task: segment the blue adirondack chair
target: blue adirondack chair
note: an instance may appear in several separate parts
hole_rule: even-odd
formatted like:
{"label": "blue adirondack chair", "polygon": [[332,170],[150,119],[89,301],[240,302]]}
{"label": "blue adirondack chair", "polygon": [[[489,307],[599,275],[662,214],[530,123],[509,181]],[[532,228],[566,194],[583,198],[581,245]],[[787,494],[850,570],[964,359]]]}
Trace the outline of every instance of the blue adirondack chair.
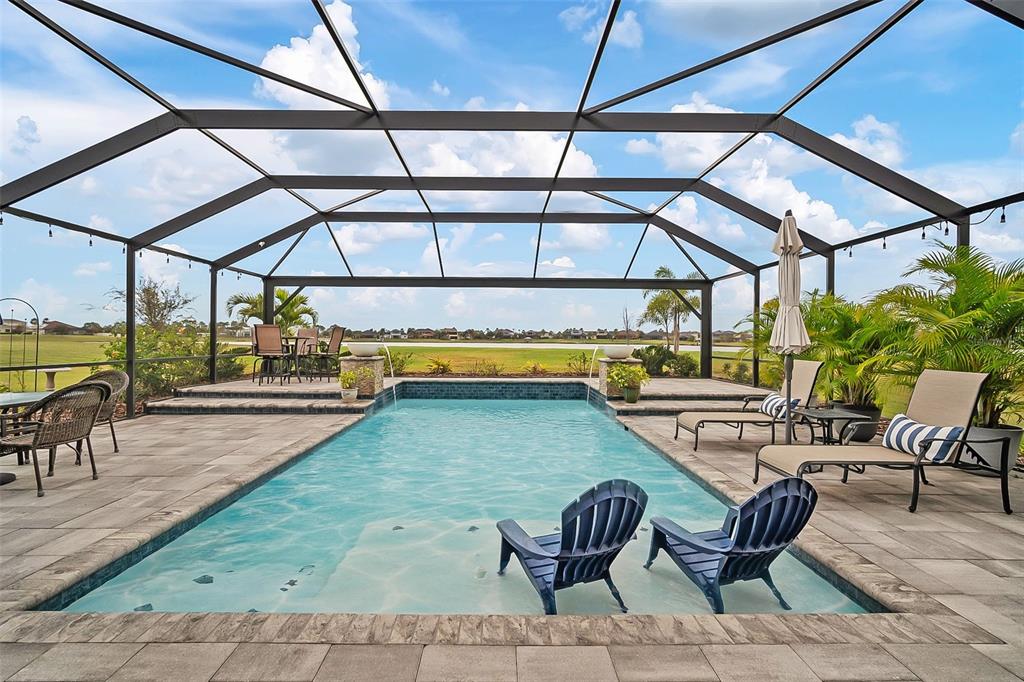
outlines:
{"label": "blue adirondack chair", "polygon": [[497,525],[501,540],[499,575],[503,575],[512,555],[516,556],[541,598],[547,615],[556,614],[555,591],[577,584],[604,579],[623,613],[628,610],[611,578],[609,567],[626,543],[634,537],[647,503],[647,494],[634,482],[616,479],[603,482],[584,492],[561,512],[561,532],[531,538],[513,519],[502,520]]}
{"label": "blue adirondack chair", "polygon": [[810,483],[802,479],[790,477],[775,482],[765,487],[740,505],[730,508],[721,529],[693,533],[664,517],[651,518],[653,529],[649,556],[644,568],[649,568],[662,548],[686,575],[701,589],[715,613],[724,613],[724,607],[720,587],[734,582],[759,579],[764,581],[785,610],[791,608],[774,584],[769,571],[770,564],[792,543],[810,518],[817,501],[817,492]]}

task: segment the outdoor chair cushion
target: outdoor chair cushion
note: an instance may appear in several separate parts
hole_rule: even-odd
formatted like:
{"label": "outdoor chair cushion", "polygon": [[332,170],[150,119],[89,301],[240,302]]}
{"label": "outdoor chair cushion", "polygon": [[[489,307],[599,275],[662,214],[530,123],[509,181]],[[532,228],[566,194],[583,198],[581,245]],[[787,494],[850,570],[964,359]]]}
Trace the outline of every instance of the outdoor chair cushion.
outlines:
{"label": "outdoor chair cushion", "polygon": [[914,456],[879,445],[766,445],[759,450],[758,458],[763,463],[791,475],[798,475],[801,467],[806,464],[836,463],[841,464],[901,464],[908,465],[914,463]]}
{"label": "outdoor chair cushion", "polygon": [[[785,417],[787,411],[785,398],[777,393],[769,393],[762,401],[759,407],[760,412],[773,417],[781,418]],[[789,407],[794,408],[800,403],[800,398],[793,398],[790,403]]]}
{"label": "outdoor chair cushion", "polygon": [[883,439],[883,445],[888,448],[916,456],[921,452],[921,443],[928,439],[942,439],[929,444],[924,454],[924,458],[936,463],[944,461],[950,454],[964,430],[962,426],[950,426],[942,427],[923,424],[909,418],[904,414],[898,414],[892,420],[885,432]]}

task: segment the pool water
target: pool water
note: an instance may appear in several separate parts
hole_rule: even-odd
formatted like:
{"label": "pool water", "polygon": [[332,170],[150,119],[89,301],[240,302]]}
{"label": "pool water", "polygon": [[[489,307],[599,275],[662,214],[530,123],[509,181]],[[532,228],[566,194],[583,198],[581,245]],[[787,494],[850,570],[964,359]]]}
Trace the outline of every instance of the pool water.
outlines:
{"label": "pool water", "polygon": [[[500,542],[494,523],[512,516],[531,534],[551,533],[560,522],[560,509],[593,484],[610,478],[628,478],[646,490],[650,501],[636,541],[631,542],[612,565],[613,578],[633,613],[708,613],[707,601],[663,553],[650,571],[642,569],[650,537],[648,518],[663,514],[696,531],[720,526],[727,508],[703,488],[600,411],[578,400],[406,400],[378,412],[315,449],[304,459],[71,604],[70,611],[216,611],[452,613],[542,613],[540,600],[514,558],[505,576],[496,575]],[[772,565],[775,582],[797,612],[858,612],[863,609],[787,552]],[[559,614],[619,612],[603,581],[558,591]],[[723,587],[727,612],[781,612],[781,608],[760,580]]]}

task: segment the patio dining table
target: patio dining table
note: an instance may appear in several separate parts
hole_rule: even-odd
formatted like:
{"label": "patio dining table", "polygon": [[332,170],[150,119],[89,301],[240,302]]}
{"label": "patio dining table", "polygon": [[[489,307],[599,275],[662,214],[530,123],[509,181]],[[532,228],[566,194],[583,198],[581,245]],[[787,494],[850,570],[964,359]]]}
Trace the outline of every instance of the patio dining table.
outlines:
{"label": "patio dining table", "polygon": [[[6,414],[16,410],[21,407],[33,404],[44,397],[49,395],[49,391],[39,391],[37,392],[18,392],[0,393],[0,414]],[[14,473],[4,472],[0,474],[0,486],[14,481],[17,477]],[[3,435],[6,423],[6,420],[0,420],[0,436]],[[19,454],[19,465],[23,463]]]}

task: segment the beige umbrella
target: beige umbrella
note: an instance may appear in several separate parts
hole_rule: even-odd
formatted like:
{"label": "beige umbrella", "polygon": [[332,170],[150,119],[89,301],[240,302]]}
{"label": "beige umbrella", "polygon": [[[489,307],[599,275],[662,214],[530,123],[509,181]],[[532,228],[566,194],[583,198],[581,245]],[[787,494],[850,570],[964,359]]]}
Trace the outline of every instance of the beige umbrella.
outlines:
{"label": "beige umbrella", "polygon": [[779,229],[772,250],[779,257],[778,274],[779,305],[778,312],[769,343],[769,349],[784,356],[786,400],[786,422],[785,443],[790,444],[792,439],[791,384],[793,365],[793,356],[808,348],[811,343],[805,327],[800,308],[800,260],[799,256],[803,243],[798,231],[796,222],[791,211],[787,210]]}

